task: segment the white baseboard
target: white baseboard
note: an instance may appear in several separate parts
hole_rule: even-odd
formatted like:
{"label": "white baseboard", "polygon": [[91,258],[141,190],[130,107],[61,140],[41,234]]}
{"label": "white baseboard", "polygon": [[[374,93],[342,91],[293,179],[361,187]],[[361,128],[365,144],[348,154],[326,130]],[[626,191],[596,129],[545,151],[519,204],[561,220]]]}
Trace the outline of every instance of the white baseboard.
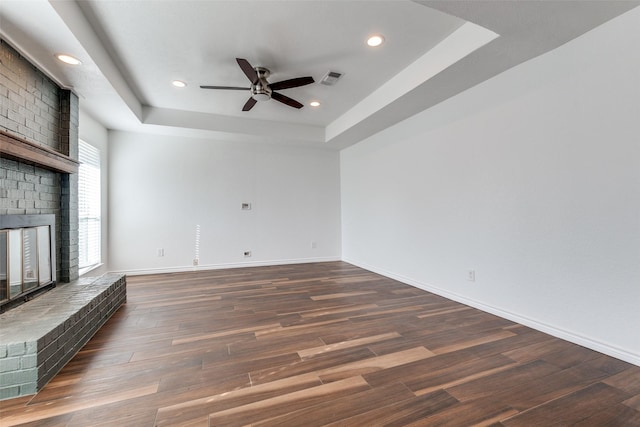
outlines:
{"label": "white baseboard", "polygon": [[601,342],[539,321],[468,298],[420,281],[362,263],[344,258],[343,261],[378,274],[461,303],[535,329],[553,336],[582,346],[599,352],[635,365],[640,367],[640,355]]}
{"label": "white baseboard", "polygon": [[127,270],[109,271],[109,273],[124,274],[132,276],[141,275],[158,274],[169,273],[188,272],[223,269],[281,265],[324,262],[342,261],[340,257],[318,257],[316,258],[304,258],[277,260],[257,261],[233,263],[211,264],[192,266],[183,266],[139,269]]}

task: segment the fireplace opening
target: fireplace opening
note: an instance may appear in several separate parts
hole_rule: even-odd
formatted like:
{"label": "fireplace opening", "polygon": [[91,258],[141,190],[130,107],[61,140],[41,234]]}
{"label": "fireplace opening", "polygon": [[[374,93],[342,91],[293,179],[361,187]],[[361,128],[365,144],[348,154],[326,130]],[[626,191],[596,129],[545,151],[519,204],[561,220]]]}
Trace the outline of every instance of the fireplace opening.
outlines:
{"label": "fireplace opening", "polygon": [[55,215],[0,215],[0,313],[18,305],[55,286],[56,274]]}

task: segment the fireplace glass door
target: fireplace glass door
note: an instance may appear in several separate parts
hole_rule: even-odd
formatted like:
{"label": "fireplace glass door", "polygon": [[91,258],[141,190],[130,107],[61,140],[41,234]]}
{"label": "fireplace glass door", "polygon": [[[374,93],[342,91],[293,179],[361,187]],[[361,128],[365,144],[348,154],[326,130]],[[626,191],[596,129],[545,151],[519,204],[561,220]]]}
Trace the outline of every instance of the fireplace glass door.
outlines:
{"label": "fireplace glass door", "polygon": [[51,251],[51,231],[49,226],[38,226],[21,228],[0,230],[0,302],[6,302],[35,290],[39,287],[51,283],[53,279]]}

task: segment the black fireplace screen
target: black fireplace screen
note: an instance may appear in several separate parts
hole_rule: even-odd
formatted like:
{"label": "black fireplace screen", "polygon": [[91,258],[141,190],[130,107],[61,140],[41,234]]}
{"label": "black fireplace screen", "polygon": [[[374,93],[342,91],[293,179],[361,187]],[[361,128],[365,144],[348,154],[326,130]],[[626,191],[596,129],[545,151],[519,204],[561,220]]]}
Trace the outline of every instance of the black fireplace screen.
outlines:
{"label": "black fireplace screen", "polygon": [[0,306],[8,303],[55,282],[55,217],[51,215],[2,215],[0,219]]}

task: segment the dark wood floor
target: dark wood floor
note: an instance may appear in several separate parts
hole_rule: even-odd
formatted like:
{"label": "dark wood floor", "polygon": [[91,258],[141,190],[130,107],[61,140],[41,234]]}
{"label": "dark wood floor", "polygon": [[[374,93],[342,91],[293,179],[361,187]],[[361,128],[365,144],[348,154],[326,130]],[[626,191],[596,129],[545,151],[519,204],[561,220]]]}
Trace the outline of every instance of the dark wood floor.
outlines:
{"label": "dark wood floor", "polygon": [[0,425],[65,426],[197,426],[247,425],[264,426],[440,426],[490,425],[495,426],[640,426],[640,368],[341,262],[128,277],[128,301],[63,370],[37,395],[0,402]]}

